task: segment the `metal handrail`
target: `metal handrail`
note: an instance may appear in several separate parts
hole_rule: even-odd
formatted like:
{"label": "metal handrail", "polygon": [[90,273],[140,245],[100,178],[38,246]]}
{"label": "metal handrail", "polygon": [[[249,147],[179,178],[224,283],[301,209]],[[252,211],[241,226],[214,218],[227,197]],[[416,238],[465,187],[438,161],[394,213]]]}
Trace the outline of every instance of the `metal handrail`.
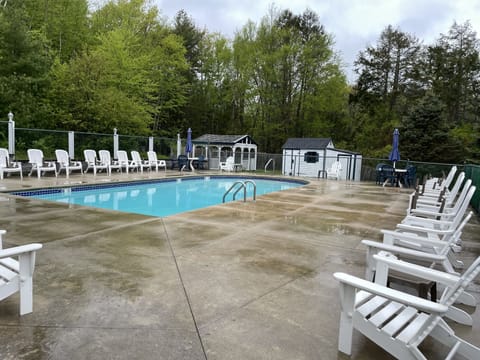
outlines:
{"label": "metal handrail", "polygon": [[246,190],[246,185],[249,183],[253,185],[253,199],[255,202],[256,198],[256,183],[252,180],[246,180],[244,181],[245,187],[245,192]]}
{"label": "metal handrail", "polygon": [[222,203],[226,202],[225,201],[226,196],[238,185],[240,185],[233,194],[233,200],[235,200],[236,196],[236,195],[239,191],[243,189],[244,193],[244,202],[246,202],[246,196],[247,184],[249,183],[253,185],[253,200],[256,200],[256,184],[254,181],[250,180],[241,181],[239,180],[232,184],[232,186],[227,190],[223,196]]}
{"label": "metal handrail", "polygon": [[264,171],[267,172],[267,168],[270,163],[273,163],[272,171],[274,171],[275,165],[274,159],[272,158],[270,158],[267,162],[265,166]]}
{"label": "metal handrail", "polygon": [[[236,182],[232,184],[232,185],[225,193],[222,200],[222,203],[226,202],[225,201],[226,196],[230,193],[235,186],[239,184],[241,185],[240,190],[242,187],[245,188],[245,184],[241,181],[236,181]],[[234,195],[239,191],[239,190],[236,191]]]}
{"label": "metal handrail", "polygon": [[241,185],[233,195],[233,200],[237,199],[236,198],[236,194],[243,188],[244,192],[243,190],[244,198],[244,202],[246,202],[246,187],[245,183],[242,182],[242,187]]}

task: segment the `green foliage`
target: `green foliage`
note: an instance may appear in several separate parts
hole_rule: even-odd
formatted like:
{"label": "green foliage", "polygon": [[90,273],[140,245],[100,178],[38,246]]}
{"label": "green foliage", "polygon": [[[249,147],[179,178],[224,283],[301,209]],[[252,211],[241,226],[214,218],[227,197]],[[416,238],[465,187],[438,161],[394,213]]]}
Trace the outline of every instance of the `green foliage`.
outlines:
{"label": "green foliage", "polygon": [[49,84],[48,76],[53,57],[50,50],[48,41],[42,32],[34,29],[30,29],[28,25],[28,19],[22,7],[16,4],[20,7],[12,6],[4,7],[0,12],[0,113],[5,115],[11,110],[15,115],[16,119],[22,119],[22,126],[35,126],[42,123],[48,113],[49,106],[45,99],[45,94]]}
{"label": "green foliage", "polygon": [[402,157],[404,158],[427,162],[448,162],[453,163],[461,161],[461,149],[460,144],[449,136],[449,127],[447,123],[444,110],[445,106],[435,95],[428,93],[425,97],[421,99],[417,105],[413,107],[408,116],[403,119],[401,131],[401,141]]}

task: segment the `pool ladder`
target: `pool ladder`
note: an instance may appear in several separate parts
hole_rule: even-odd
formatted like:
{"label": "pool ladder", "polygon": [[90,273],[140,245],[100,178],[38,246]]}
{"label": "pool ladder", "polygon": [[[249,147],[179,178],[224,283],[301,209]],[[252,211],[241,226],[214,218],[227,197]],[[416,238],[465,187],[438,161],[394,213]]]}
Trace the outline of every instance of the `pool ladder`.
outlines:
{"label": "pool ladder", "polygon": [[254,181],[250,180],[246,180],[244,181],[237,181],[227,190],[223,196],[222,202],[224,203],[227,195],[232,191],[235,189],[237,190],[233,193],[233,200],[235,200],[235,198],[238,192],[243,189],[243,192],[244,202],[246,202],[246,194],[247,184],[250,184],[249,183],[253,185],[253,200],[256,200],[256,184]]}

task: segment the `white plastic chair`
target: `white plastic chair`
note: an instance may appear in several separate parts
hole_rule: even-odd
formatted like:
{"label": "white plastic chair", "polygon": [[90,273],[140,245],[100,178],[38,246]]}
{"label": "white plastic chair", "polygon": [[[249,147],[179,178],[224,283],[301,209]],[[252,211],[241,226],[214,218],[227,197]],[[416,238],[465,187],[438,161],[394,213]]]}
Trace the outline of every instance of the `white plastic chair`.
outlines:
{"label": "white plastic chair", "polygon": [[334,161],[329,169],[327,169],[327,179],[334,179],[339,180],[340,178],[340,174],[342,170],[342,166],[340,162],[339,161]]}
{"label": "white plastic chair", "polygon": [[[398,359],[427,359],[418,346],[429,336],[446,346],[448,353],[445,359],[452,359],[457,353],[471,360],[480,359],[480,349],[455,335],[454,331],[443,319],[449,308],[456,300],[464,290],[480,272],[480,256],[463,275],[459,276],[409,263],[386,256],[374,255],[378,268],[382,268],[374,283],[348,274],[338,272],[333,275],[340,283],[340,297],[341,311],[338,344],[339,351],[351,355],[353,331],[355,329]],[[389,270],[411,274],[417,277],[443,284],[446,288],[437,303],[396,290],[386,287]]]}
{"label": "white plastic chair", "polygon": [[143,173],[143,169],[145,168],[149,170],[150,170],[150,164],[148,161],[144,160],[142,160],[139,152],[134,150],[132,150],[131,153],[132,160],[132,164],[136,165],[139,170],[140,168],[141,173]]}
{"label": "white plastic chair", "polygon": [[113,161],[111,158],[110,151],[108,150],[99,150],[99,154],[100,160],[101,165],[106,165],[108,174],[110,177],[112,169],[117,169],[117,171],[121,172],[121,168],[122,168],[118,161]]}
{"label": "white plastic chair", "polygon": [[56,158],[59,165],[58,174],[60,173],[62,169],[64,169],[66,174],[66,178],[69,178],[70,173],[73,171],[78,170],[82,173],[83,173],[83,167],[81,162],[79,161],[71,161],[69,155],[67,151],[60,149],[56,149],[55,152]]}
{"label": "white plastic chair", "polygon": [[87,164],[87,168],[85,169],[84,173],[87,173],[89,169],[92,169],[95,176],[97,173],[97,171],[100,172],[104,169],[108,175],[108,165],[102,163],[97,159],[97,155],[95,150],[90,149],[86,149],[85,151],[84,149],[84,154],[85,160]]}
{"label": "white plastic chair", "polygon": [[150,166],[154,166],[157,173],[159,168],[164,168],[165,172],[166,172],[167,167],[166,162],[165,160],[159,160],[158,161],[156,152],[152,151],[148,151],[147,153],[148,159],[149,160],[147,160]]}
{"label": "white plastic chair", "polygon": [[0,179],[4,179],[4,173],[19,173],[21,180],[23,180],[22,166],[20,162],[10,162],[9,159],[9,155],[8,150],[4,148],[0,148]]}
{"label": "white plastic chair", "polygon": [[33,275],[35,264],[35,259],[36,251],[42,248],[42,244],[34,243],[3,249],[2,244],[2,236],[7,232],[4,230],[0,230],[0,301],[18,292],[20,293],[20,315],[29,314],[33,309]]}
{"label": "white plastic chair", "polygon": [[234,157],[232,156],[228,156],[225,162],[221,162],[220,165],[220,170],[223,171],[234,171],[234,165],[235,167],[234,161]]}
{"label": "white plastic chair", "polygon": [[118,162],[122,168],[125,168],[127,174],[129,171],[129,169],[136,170],[138,171],[138,165],[134,163],[128,159],[128,155],[126,151],[122,150],[118,150],[117,154],[118,158]]}
{"label": "white plastic chair", "polygon": [[27,149],[27,153],[29,161],[32,167],[29,175],[30,177],[35,170],[37,173],[38,179],[40,179],[42,172],[46,172],[53,171],[57,178],[57,170],[55,162],[51,161],[44,162],[43,150],[37,149]]}

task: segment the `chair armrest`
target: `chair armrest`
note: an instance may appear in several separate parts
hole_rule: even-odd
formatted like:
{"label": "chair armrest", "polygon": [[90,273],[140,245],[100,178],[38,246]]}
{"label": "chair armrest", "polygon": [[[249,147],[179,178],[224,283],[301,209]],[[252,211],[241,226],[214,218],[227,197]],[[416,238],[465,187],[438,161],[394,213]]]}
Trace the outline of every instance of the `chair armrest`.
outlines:
{"label": "chair armrest", "polygon": [[41,249],[43,245],[38,243],[34,243],[30,244],[24,245],[3,249],[0,249],[0,258],[3,258],[15,256],[28,252],[32,252]]}
{"label": "chair armrest", "polygon": [[415,222],[428,224],[440,226],[447,226],[451,225],[451,221],[445,220],[439,220],[427,218],[424,218],[416,216],[411,215],[407,215],[402,222],[402,223]]}
{"label": "chair armrest", "polygon": [[427,233],[431,233],[439,235],[445,235],[453,233],[456,229],[450,229],[444,230],[429,228],[419,226],[400,223],[401,224],[397,224],[397,228],[400,229],[412,231],[417,232]]}
{"label": "chair armrest", "polygon": [[412,216],[418,216],[416,215],[425,216],[438,217],[442,217],[442,219],[455,217],[457,215],[456,213],[452,213],[436,211],[430,211],[427,209],[417,208],[411,210]]}
{"label": "chair armrest", "polygon": [[446,255],[439,255],[416,250],[394,245],[385,244],[370,240],[362,240],[361,243],[366,246],[370,248],[374,248],[380,251],[386,251],[391,253],[395,255],[402,255],[406,257],[414,258],[420,260],[432,262],[440,262],[446,259]]}
{"label": "chair armrest", "polygon": [[396,259],[392,257],[383,256],[379,255],[373,255],[373,257],[377,263],[382,263],[388,266],[388,268],[400,272],[418,277],[424,279],[437,282],[443,284],[447,286],[451,286],[455,284],[459,281],[459,276],[419,265]]}
{"label": "chair armrest", "polygon": [[[447,245],[446,241],[425,237],[410,233],[403,233],[399,231],[383,230],[380,231],[384,234],[384,243],[393,245],[395,243],[395,239],[402,241],[405,241],[421,245],[433,247],[437,246],[438,247],[443,247]],[[394,241],[389,242],[390,238]]]}
{"label": "chair armrest", "polygon": [[396,290],[344,273],[336,272],[333,276],[340,282],[347,285],[385,298],[408,305],[412,306],[420,310],[430,313],[440,314],[448,312],[448,307],[445,305],[437,303]]}

